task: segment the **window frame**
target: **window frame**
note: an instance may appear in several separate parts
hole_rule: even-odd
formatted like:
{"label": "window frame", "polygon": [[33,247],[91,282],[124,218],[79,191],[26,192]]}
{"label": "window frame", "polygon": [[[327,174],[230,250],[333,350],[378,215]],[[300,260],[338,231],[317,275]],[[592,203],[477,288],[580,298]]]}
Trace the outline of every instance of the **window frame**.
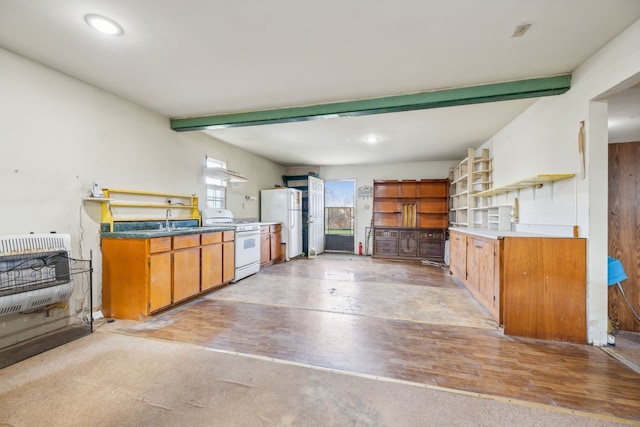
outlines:
{"label": "window frame", "polygon": [[[205,177],[205,184],[206,188],[205,195],[206,208],[215,208],[226,209],[227,201],[227,180],[221,180],[209,177]],[[227,162],[215,159],[207,155],[205,158],[205,167],[214,167],[227,168]]]}

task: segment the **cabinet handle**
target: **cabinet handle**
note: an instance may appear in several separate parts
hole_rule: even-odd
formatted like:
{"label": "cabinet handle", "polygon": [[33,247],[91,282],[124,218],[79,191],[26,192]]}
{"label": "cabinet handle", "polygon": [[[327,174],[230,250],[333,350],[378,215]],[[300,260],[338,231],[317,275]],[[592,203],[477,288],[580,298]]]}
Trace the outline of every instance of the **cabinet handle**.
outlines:
{"label": "cabinet handle", "polygon": [[482,247],[482,245],[477,245],[476,243],[475,247],[481,249]]}

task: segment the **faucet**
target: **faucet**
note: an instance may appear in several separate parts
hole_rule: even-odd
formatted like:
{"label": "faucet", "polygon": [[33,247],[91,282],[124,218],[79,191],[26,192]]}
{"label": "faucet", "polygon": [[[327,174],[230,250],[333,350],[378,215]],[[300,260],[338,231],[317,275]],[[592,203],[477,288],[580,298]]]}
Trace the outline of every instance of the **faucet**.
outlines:
{"label": "faucet", "polygon": [[171,216],[171,210],[169,207],[166,212],[165,225],[165,227],[168,231],[169,229],[169,219]]}

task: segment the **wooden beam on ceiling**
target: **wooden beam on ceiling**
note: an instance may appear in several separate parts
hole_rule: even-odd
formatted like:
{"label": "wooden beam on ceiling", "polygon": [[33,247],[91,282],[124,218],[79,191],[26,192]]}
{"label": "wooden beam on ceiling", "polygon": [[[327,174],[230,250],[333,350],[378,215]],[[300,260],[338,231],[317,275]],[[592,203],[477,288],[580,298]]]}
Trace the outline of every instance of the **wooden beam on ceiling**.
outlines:
{"label": "wooden beam on ceiling", "polygon": [[234,127],[293,122],[342,117],[346,117],[447,107],[557,95],[570,90],[571,74],[531,79],[433,91],[402,95],[314,105],[257,111],[171,119],[171,128],[176,131],[184,131],[207,130]]}

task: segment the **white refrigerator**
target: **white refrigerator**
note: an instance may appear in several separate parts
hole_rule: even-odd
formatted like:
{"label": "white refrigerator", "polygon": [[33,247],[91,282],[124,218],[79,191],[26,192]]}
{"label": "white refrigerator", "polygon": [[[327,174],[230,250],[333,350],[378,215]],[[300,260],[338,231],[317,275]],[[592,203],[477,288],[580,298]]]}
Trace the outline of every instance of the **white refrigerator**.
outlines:
{"label": "white refrigerator", "polygon": [[282,243],[286,243],[286,261],[301,254],[302,248],[302,191],[290,188],[276,188],[272,189],[261,190],[261,222],[277,222],[282,224]]}

